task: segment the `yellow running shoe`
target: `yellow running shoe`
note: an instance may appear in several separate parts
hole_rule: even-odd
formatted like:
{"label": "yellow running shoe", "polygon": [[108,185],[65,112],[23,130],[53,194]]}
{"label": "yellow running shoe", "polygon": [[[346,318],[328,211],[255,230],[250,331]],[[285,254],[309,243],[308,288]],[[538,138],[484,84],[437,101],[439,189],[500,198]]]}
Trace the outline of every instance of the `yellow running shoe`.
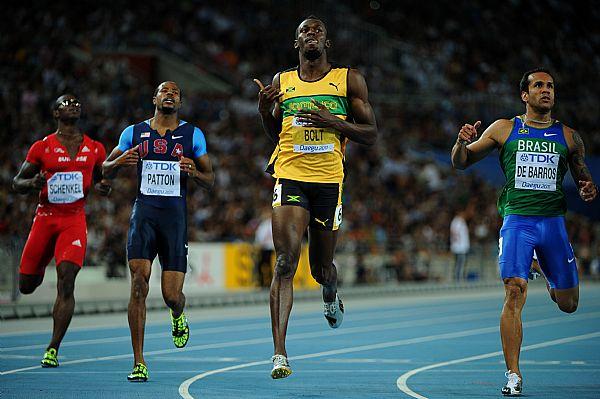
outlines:
{"label": "yellow running shoe", "polygon": [[178,318],[174,318],[172,310],[170,311],[172,326],[172,334],[174,345],[178,348],[183,348],[187,344],[189,337],[189,327],[187,319],[183,311]]}
{"label": "yellow running shoe", "polygon": [[41,366],[44,368],[54,368],[59,366],[58,360],[57,357],[57,350],[54,348],[49,348],[45,353],[43,358],[41,361]]}
{"label": "yellow running shoe", "polygon": [[132,373],[130,373],[127,377],[128,381],[133,382],[145,382],[148,380],[149,376],[148,370],[146,366],[142,363],[139,363],[134,366]]}

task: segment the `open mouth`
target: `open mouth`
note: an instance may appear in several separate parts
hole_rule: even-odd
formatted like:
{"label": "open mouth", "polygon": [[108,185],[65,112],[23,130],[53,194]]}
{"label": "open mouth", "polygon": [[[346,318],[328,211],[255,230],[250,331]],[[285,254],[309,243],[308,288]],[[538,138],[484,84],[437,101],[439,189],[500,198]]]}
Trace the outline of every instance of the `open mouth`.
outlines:
{"label": "open mouth", "polygon": [[163,100],[163,105],[174,105],[174,100],[170,99],[167,99]]}

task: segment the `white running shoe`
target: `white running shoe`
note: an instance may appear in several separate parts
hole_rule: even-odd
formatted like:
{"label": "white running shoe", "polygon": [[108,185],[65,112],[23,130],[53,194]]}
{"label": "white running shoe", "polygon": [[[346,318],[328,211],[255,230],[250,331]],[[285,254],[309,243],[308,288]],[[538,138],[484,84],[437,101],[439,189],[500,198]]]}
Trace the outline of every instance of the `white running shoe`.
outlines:
{"label": "white running shoe", "polygon": [[274,379],[278,379],[285,378],[292,374],[292,370],[289,364],[287,357],[283,355],[277,354],[272,357],[271,359],[273,363],[273,368],[271,372],[271,377]]}
{"label": "white running shoe", "polygon": [[336,293],[336,298],[334,302],[324,302],[324,315],[328,322],[331,328],[338,328],[342,324],[344,313],[344,306],[342,301]]}
{"label": "white running shoe", "polygon": [[501,391],[504,396],[521,396],[522,390],[522,379],[515,373],[510,370],[504,373],[508,380],[507,384],[503,387]]}

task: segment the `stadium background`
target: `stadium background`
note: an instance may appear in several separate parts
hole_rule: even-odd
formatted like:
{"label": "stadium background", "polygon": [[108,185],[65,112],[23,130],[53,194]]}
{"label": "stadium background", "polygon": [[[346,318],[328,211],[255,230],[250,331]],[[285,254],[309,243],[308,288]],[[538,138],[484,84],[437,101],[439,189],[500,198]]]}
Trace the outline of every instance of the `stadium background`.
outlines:
{"label": "stadium background", "polygon": [[[253,268],[258,251],[252,245],[257,227],[270,206],[272,179],[262,171],[273,147],[262,131],[256,109],[256,90],[252,77],[268,82],[277,71],[296,65],[299,57],[292,46],[296,26],[306,16],[314,13],[325,20],[334,46],[328,54],[331,61],[354,66],[365,75],[379,126],[379,140],[373,148],[350,144],[347,153],[348,176],[344,196],[344,219],[336,255],[346,284],[396,284],[414,280],[444,282],[450,279],[453,259],[449,251],[449,228],[452,217],[465,205],[475,212],[469,224],[472,245],[469,260],[469,278],[496,280],[497,233],[500,223],[495,204],[502,178],[495,156],[464,173],[450,169],[449,152],[460,124],[481,119],[485,127],[498,118],[523,113],[517,86],[523,71],[542,65],[551,69],[557,81],[556,117],[581,132],[586,145],[588,163],[597,183],[600,179],[600,133],[598,128],[600,48],[600,10],[594,2],[522,1],[476,3],[469,1],[436,2],[430,7],[413,0],[400,2],[370,1],[245,2],[181,1],[174,7],[164,2],[141,7],[132,2],[117,1],[96,9],[86,3],[19,2],[5,6],[0,47],[0,140],[0,177],[3,189],[0,193],[0,287],[3,303],[18,299],[14,289],[18,258],[32,220],[37,196],[20,196],[9,188],[30,144],[56,129],[49,107],[59,95],[71,91],[83,101],[82,130],[112,150],[125,126],[152,116],[152,91],[160,81],[175,80],[183,90],[182,118],[202,128],[217,177],[214,191],[207,193],[192,186],[188,202],[190,242],[228,243],[230,263],[243,262],[232,270],[246,270],[246,285],[256,284]],[[86,268],[78,279],[126,280],[125,242],[135,183],[132,173],[121,173],[108,200],[92,193],[87,205],[89,234]],[[583,205],[569,176],[566,187],[570,206],[568,230],[584,276],[600,273],[600,205]]]}

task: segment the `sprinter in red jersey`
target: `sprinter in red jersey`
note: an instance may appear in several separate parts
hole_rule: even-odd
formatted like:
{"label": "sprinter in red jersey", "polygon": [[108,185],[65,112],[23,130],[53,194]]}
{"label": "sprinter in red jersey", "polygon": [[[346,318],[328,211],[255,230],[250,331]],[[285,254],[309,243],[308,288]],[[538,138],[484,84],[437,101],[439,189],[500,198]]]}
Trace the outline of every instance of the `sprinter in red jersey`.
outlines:
{"label": "sprinter in red jersey", "polygon": [[66,94],[57,99],[52,112],[57,122],[57,130],[31,146],[25,161],[13,181],[13,189],[23,194],[39,191],[39,202],[31,230],[23,251],[20,264],[19,289],[22,294],[30,294],[41,284],[47,266],[54,255],[58,275],[57,296],[53,310],[54,324],[52,338],[41,363],[43,367],[58,367],[57,352],[73,315],[75,302],[73,297],[75,279],[84,262],[87,239],[87,232],[84,208],[86,196],[93,181],[97,182],[95,186],[101,195],[108,195],[111,189],[110,185],[101,179],[101,165],[107,155],[103,145],[82,133],[77,126],[81,113],[81,104],[74,95]]}

